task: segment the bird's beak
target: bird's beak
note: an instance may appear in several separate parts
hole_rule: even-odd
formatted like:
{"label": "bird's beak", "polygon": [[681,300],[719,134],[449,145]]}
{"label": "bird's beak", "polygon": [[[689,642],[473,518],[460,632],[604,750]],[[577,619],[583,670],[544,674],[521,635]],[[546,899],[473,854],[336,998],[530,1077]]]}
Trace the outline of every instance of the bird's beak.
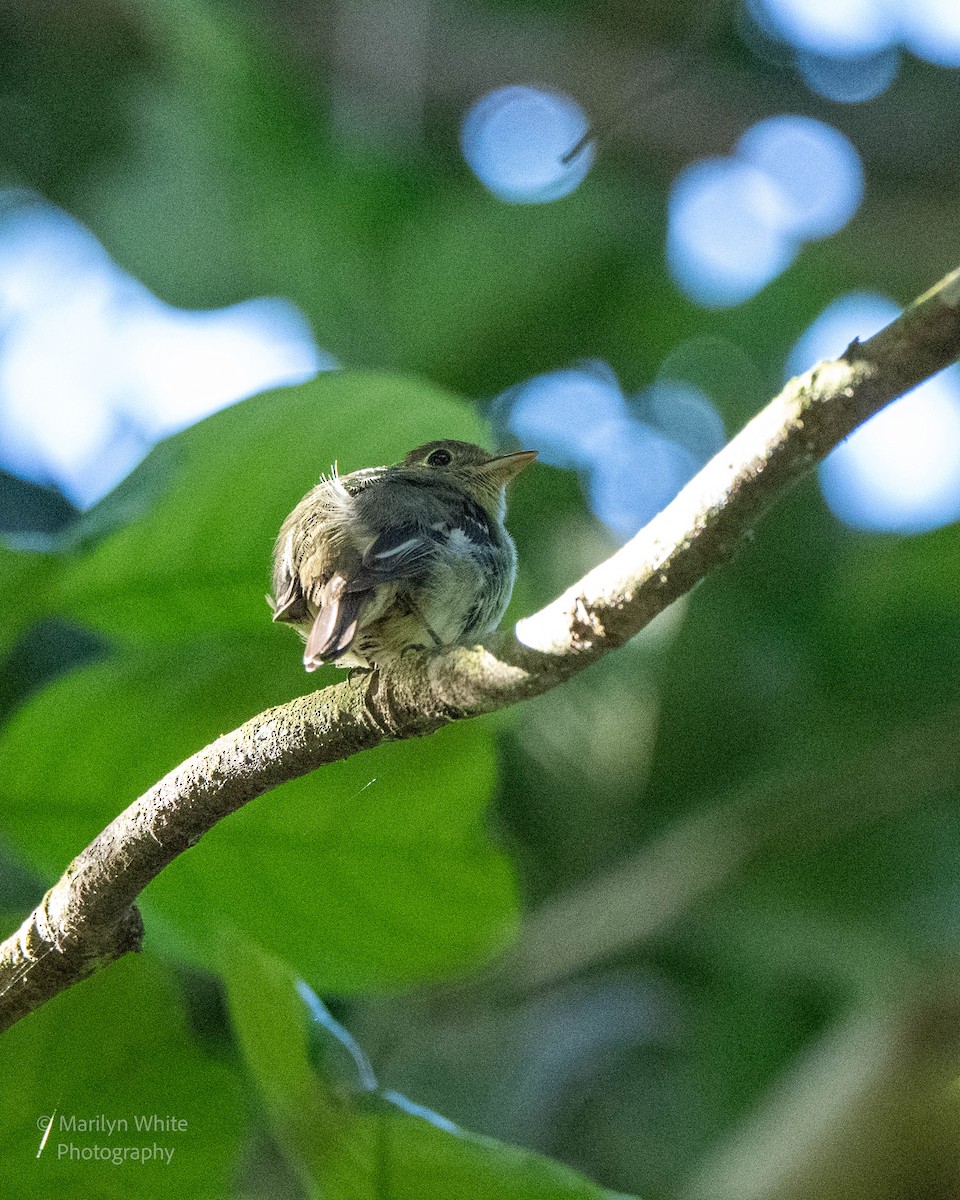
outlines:
{"label": "bird's beak", "polygon": [[484,464],[482,469],[483,473],[492,476],[499,484],[507,484],[537,458],[537,451],[521,451],[494,458]]}

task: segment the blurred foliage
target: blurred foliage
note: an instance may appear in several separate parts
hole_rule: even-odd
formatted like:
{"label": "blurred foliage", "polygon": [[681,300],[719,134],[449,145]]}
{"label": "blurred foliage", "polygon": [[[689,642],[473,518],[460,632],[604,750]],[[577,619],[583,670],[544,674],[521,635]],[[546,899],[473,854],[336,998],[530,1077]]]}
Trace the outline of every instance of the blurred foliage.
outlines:
{"label": "blurred foliage", "polygon": [[247,944],[226,941],[221,956],[231,1015],[242,1053],[263,1098],[266,1118],[294,1163],[308,1192],[333,1199],[388,1195],[413,1200],[443,1200],[456,1194],[486,1200],[515,1197],[519,1200],[612,1200],[616,1197],[547,1159],[459,1131],[443,1118],[414,1105],[397,1093],[381,1091],[356,1060],[338,1082],[330,1060],[345,1047],[335,1037],[336,1027],[328,1019],[321,1025],[299,997],[290,968]]}
{"label": "blurred foliage", "polygon": [[[856,535],[835,524],[809,482],[768,516],[732,565],[596,669],[519,710],[340,764],[271,794],[224,823],[146,891],[147,957],[119,962],[5,1034],[0,1173],[18,1195],[282,1196],[600,1196],[607,1187],[648,1197],[946,1198],[960,1191],[956,1097],[960,729],[956,527],[910,540]],[[499,390],[583,356],[607,360],[632,392],[665,374],[703,387],[733,431],[779,386],[787,348],[839,292],[865,287],[907,301],[960,261],[956,198],[960,101],[955,74],[906,60],[895,88],[871,104],[843,108],[811,97],[773,53],[759,54],[731,9],[720,11],[694,57],[685,50],[693,8],[523,3],[511,1],[419,11],[425,43],[398,74],[386,8],[289,0],[74,0],[69,6],[10,0],[0,8],[0,183],[34,190],[82,218],[123,266],[169,303],[201,309],[271,292],[292,298],[310,318],[319,344],[353,370],[242,403],[161,446],[115,494],[80,516],[55,495],[2,478],[0,896],[11,928],[92,834],[141,791],[201,744],[265,707],[308,689],[292,636],[270,625],[264,602],[271,542],[281,517],[334,458],[346,469],[391,460],[432,435],[486,438],[481,417]],[[842,127],[865,157],[868,197],[856,220],[739,308],[705,313],[676,293],[662,265],[667,185],[677,170],[701,154],[724,154],[752,120],[784,110],[811,113]],[[517,80],[569,88],[610,132],[592,174],[573,196],[552,206],[502,207],[469,178],[455,147],[459,115],[486,88]],[[612,550],[571,474],[543,467],[518,481],[509,517],[522,562],[514,613],[546,600]],[[37,1118],[54,1110],[85,1115],[177,1114],[190,1120],[169,1168],[58,1162],[53,1135],[36,1165]],[[383,1088],[344,1092],[315,1046],[294,976],[321,994],[370,1055]],[[624,113],[623,96],[666,63],[670,82]],[[471,1131],[448,1132],[388,1098],[393,1089]],[[520,927],[517,946],[481,973],[466,974],[503,948]]]}
{"label": "blurred foliage", "polygon": [[[5,1191],[76,1196],[169,1195],[172,1188],[197,1197],[220,1197],[228,1189],[249,1120],[237,1065],[216,1059],[199,1046],[188,1025],[183,1003],[168,969],[149,955],[127,957],[116,972],[107,972],[60,996],[29,1022],[18,1024],[4,1039],[2,1066],[12,1085],[4,1087],[2,1105],[3,1152],[0,1156],[0,1177]],[[59,1148],[72,1144],[78,1147],[165,1147],[173,1151],[168,1161],[84,1162]],[[42,1154],[36,1155],[44,1130],[44,1118],[55,1120]],[[111,1133],[111,1123],[121,1118],[129,1125]],[[32,1168],[29,1182],[24,1185],[24,1162]],[[180,1125],[165,1124],[172,1116]]]}

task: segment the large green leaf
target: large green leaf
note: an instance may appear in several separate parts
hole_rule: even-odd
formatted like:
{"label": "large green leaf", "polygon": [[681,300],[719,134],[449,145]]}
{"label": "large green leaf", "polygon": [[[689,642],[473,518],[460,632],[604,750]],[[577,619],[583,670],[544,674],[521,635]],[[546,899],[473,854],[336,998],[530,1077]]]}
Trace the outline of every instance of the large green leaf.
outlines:
{"label": "large green leaf", "polygon": [[[0,1055],[5,1084],[0,1091],[0,1193],[18,1197],[110,1198],[182,1195],[195,1200],[220,1200],[228,1191],[246,1122],[238,1078],[223,1063],[209,1059],[189,1033],[181,1002],[163,969],[147,955],[130,956],[61,995],[4,1033]],[[54,1123],[38,1157],[46,1118]],[[142,1159],[143,1147],[152,1153]]]}
{"label": "large green leaf", "polygon": [[50,590],[56,586],[56,576],[62,565],[55,556],[31,551],[18,551],[0,541],[0,653],[5,653],[23,630],[48,610]]}
{"label": "large green leaf", "polygon": [[[327,1200],[448,1200],[452,1197],[469,1197],[473,1200],[615,1200],[614,1196],[569,1169],[542,1156],[476,1136],[392,1093],[379,1091],[368,1065],[345,1031],[339,1029],[314,996],[310,997],[313,1014],[299,997],[291,970],[256,947],[230,938],[220,951],[231,1017],[249,1069],[258,1086],[277,1137],[315,1194]],[[361,1066],[351,1083],[332,1081],[329,1063],[347,1044]]]}

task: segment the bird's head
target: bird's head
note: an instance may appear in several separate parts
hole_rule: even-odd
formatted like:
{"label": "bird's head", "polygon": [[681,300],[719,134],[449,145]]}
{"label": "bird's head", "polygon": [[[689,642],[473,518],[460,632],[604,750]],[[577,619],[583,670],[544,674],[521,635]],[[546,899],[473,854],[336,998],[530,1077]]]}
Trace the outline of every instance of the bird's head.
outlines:
{"label": "bird's head", "polygon": [[475,444],[451,439],[429,442],[409,452],[398,466],[407,471],[423,472],[439,479],[444,479],[459,487],[488,510],[499,509],[504,487],[537,458],[537,451],[523,451],[495,456]]}

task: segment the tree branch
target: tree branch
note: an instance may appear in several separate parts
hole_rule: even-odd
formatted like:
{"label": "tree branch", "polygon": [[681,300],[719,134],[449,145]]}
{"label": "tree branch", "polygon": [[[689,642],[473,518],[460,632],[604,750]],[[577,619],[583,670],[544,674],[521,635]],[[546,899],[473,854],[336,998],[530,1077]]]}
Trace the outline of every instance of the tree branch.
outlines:
{"label": "tree branch", "polygon": [[477,647],[453,647],[435,655],[412,655],[396,667],[335,685],[264,712],[190,757],[120,814],[73,862],[18,931],[0,945],[0,1030],[105,964],[140,945],[143,929],[133,904],[140,892],[160,871],[224,817],[279,784],[383,742],[428,734],[451,721],[485,713],[548,691],[630,638],[713,569],[729,559],[762,512],[867,417],[960,356],[960,269],[939,283],[888,327],[863,344],[854,342],[840,360],[824,363],[791,382],[638,535],[545,608]]}

